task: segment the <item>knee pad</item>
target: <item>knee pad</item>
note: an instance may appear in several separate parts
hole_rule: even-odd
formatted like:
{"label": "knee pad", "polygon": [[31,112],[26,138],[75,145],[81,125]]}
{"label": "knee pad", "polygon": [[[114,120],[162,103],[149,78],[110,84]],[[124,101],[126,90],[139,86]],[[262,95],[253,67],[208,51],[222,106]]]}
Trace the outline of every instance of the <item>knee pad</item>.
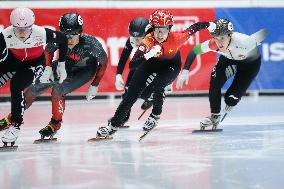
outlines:
{"label": "knee pad", "polygon": [[234,106],[237,105],[237,104],[240,100],[240,98],[233,95],[225,95],[225,103],[230,106]]}

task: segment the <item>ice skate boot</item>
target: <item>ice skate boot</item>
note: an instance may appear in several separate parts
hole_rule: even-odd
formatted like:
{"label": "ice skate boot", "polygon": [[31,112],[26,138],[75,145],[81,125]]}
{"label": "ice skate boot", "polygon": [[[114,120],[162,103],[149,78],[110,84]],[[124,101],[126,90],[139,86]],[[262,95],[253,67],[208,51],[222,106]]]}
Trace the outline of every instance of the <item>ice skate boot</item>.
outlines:
{"label": "ice skate boot", "polygon": [[205,130],[206,127],[212,126],[212,130],[216,130],[217,127],[220,121],[221,117],[221,115],[219,114],[212,113],[211,116],[205,118],[205,120],[201,121],[200,124],[200,130]]}
{"label": "ice skate boot", "polygon": [[[4,145],[3,146],[1,149],[1,150],[5,148],[5,150],[16,150],[18,146],[14,146],[15,142],[17,139],[20,133],[20,124],[13,122],[8,126],[8,129],[4,134],[1,139]],[[12,144],[10,145],[12,146],[8,146],[8,143]]]}
{"label": "ice skate boot", "polygon": [[160,117],[155,115],[151,113],[146,122],[144,123],[143,130],[146,131],[152,130],[153,128],[157,126],[158,121]]}
{"label": "ice skate boot", "polygon": [[9,126],[10,124],[11,126],[11,114],[8,115],[8,116],[0,120],[0,131],[7,129]]}
{"label": "ice skate boot", "polygon": [[108,125],[105,127],[100,127],[97,131],[96,137],[94,138],[89,139],[88,141],[90,141],[105,140],[113,139],[112,135],[118,130],[118,128],[114,126],[112,126],[111,121],[108,121]]}
{"label": "ice skate boot", "polygon": [[61,126],[61,121],[57,121],[53,119],[52,118],[48,125],[40,130],[39,132],[41,136],[41,139],[35,140],[34,142],[35,144],[40,143],[45,143],[56,142],[57,140],[57,138],[54,138],[54,136],[60,128]]}
{"label": "ice skate boot", "polygon": [[144,138],[145,138],[146,135],[148,135],[148,133],[156,127],[159,119],[160,117],[151,113],[147,120],[144,124],[143,129],[145,131],[143,135],[140,136],[139,141],[140,141]]}

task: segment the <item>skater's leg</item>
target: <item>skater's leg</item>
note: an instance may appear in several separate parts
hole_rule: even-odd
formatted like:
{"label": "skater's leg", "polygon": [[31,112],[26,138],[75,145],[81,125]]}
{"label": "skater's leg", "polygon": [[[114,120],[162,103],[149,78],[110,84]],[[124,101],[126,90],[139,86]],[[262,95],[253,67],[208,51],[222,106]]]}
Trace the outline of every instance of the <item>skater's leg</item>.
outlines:
{"label": "skater's leg", "polygon": [[153,82],[154,89],[153,100],[153,105],[152,114],[156,115],[160,115],[162,113],[162,109],[165,97],[165,93],[164,88],[175,80],[179,73],[181,66],[180,56],[178,53],[174,58],[166,61],[167,62],[161,61],[161,65],[165,65],[162,67],[158,69],[161,69],[157,73],[157,75]]}
{"label": "skater's leg", "polygon": [[67,78],[66,78],[62,84],[57,83],[57,82],[53,85],[52,92],[52,116],[51,120],[48,125],[39,131],[43,138],[44,137],[48,137],[52,136],[52,138],[61,127],[63,116],[65,109],[65,95],[66,95],[79,88],[85,84],[92,79],[95,73],[95,69],[91,67],[86,67],[79,70],[76,70],[68,74]]}
{"label": "skater's leg", "polygon": [[225,102],[227,106],[227,108],[230,107],[232,108],[233,107],[240,101],[242,96],[243,96],[250,85],[257,75],[259,71],[261,63],[261,62],[260,58],[253,62],[247,63],[244,65],[239,66],[237,72],[233,81],[231,85],[225,94]]}
{"label": "skater's leg", "polygon": [[11,107],[12,105],[11,112],[12,116],[11,117],[11,125],[8,130],[4,133],[3,137],[1,138],[3,143],[14,143],[17,139],[19,135],[20,131],[20,125],[22,124],[25,107],[24,97],[23,90],[32,83],[34,74],[32,70],[28,68],[22,68],[22,69],[16,72],[11,81],[10,87],[11,95]]}
{"label": "skater's leg", "polygon": [[10,84],[11,98],[11,106],[12,104],[11,112],[12,116],[11,117],[11,121],[14,122],[21,124],[23,120],[23,117],[25,108],[24,89],[32,83],[34,75],[33,70],[28,68],[24,68],[21,70],[17,71],[13,78],[12,79]]}
{"label": "skater's leg", "polygon": [[129,87],[122,101],[118,107],[112,119],[111,120],[111,124],[115,127],[116,127],[120,126],[130,110],[134,103],[136,102],[142,91],[145,88],[146,84],[146,80],[151,73],[151,66],[153,64],[145,64],[147,63],[140,65],[135,72],[131,81],[129,85]]}
{"label": "skater's leg", "polygon": [[[154,86],[154,82],[150,82],[152,83],[149,83],[143,91],[141,95],[141,98],[145,100],[141,106],[141,109],[145,111],[152,107],[153,103],[153,98]],[[150,80],[148,80],[152,78],[154,81],[154,77],[155,78],[157,74],[156,73],[152,73],[154,74],[151,74],[147,80],[147,81],[151,81]]]}
{"label": "skater's leg", "polygon": [[100,138],[104,138],[108,137],[116,132],[117,128],[123,124],[125,119],[130,111],[132,106],[136,102],[142,91],[145,88],[146,84],[146,79],[147,79],[149,75],[153,73],[152,69],[154,64],[149,61],[145,63],[140,65],[135,72],[127,90],[113,117],[110,120],[107,127],[100,127],[97,132],[97,137]]}
{"label": "skater's leg", "polygon": [[[10,56],[8,55],[5,60],[1,61],[0,66],[0,87],[1,87],[10,80],[12,79],[15,74],[17,69],[18,69],[18,64],[19,62],[14,59],[10,54]],[[7,129],[10,124],[11,126],[11,113],[6,117],[1,119],[0,122],[0,131],[3,130]]]}
{"label": "skater's leg", "polygon": [[153,97],[153,107],[152,112],[148,119],[145,123],[143,127],[144,130],[146,131],[150,130],[156,126],[161,113],[162,113],[162,109],[165,97],[164,88],[175,80],[179,73],[181,65],[180,56],[176,55],[177,56],[170,60],[167,60],[167,62],[160,61],[161,65],[164,65],[158,69],[161,69],[155,73],[158,73],[153,81],[154,90]]}
{"label": "skater's leg", "polygon": [[212,126],[217,127],[220,121],[221,117],[220,113],[221,109],[221,89],[225,83],[228,79],[235,75],[237,69],[236,65],[231,64],[229,59],[224,58],[226,57],[221,56],[218,62],[213,69],[211,76],[209,92],[209,98],[211,113],[211,115],[207,117],[203,120],[200,123],[201,129],[204,129],[205,127]]}
{"label": "skater's leg", "polygon": [[221,56],[218,62],[213,69],[211,76],[209,91],[209,98],[211,113],[219,114],[221,110],[221,89],[227,80],[234,75],[235,72],[236,74],[236,66],[234,65],[230,65],[227,58]]}
{"label": "skater's leg", "polygon": [[31,85],[27,88],[26,89],[24,93],[25,103],[25,109],[28,109],[36,99],[36,98],[53,85],[55,83],[40,83],[39,81]]}

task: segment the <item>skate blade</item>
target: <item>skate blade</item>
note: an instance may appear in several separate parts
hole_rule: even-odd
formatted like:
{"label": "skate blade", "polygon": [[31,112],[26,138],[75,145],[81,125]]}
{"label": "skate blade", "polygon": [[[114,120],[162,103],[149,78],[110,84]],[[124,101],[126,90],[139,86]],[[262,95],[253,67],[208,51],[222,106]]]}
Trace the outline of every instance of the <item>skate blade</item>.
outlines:
{"label": "skate blade", "polygon": [[106,140],[112,140],[113,138],[114,137],[109,137],[105,138],[95,137],[96,138],[92,138],[88,139],[88,143],[89,142],[101,141]]}
{"label": "skate blade", "polygon": [[38,139],[34,141],[34,144],[50,143],[55,143],[57,140],[57,138],[54,138],[50,139]]}
{"label": "skate blade", "polygon": [[140,142],[152,131],[155,127],[152,128],[152,129],[144,132],[139,138],[139,142]]}
{"label": "skate blade", "polygon": [[124,126],[120,126],[117,128],[125,129],[131,127],[128,125],[122,125]]}
{"label": "skate blade", "polygon": [[0,128],[0,131],[3,131],[9,128],[7,125],[6,127],[4,127]]}
{"label": "skate blade", "polygon": [[139,137],[139,142],[140,142],[147,136],[150,131],[145,131],[147,132],[143,132],[145,133]]}
{"label": "skate blade", "polygon": [[3,146],[1,147],[0,148],[0,152],[4,152],[15,151],[18,149],[18,146]]}
{"label": "skate blade", "polygon": [[221,132],[224,130],[222,129],[205,129],[203,130],[193,130],[192,133],[208,133]]}
{"label": "skate blade", "polygon": [[140,120],[142,116],[146,113],[147,110],[148,109],[144,110],[140,116],[139,115],[138,120]]}

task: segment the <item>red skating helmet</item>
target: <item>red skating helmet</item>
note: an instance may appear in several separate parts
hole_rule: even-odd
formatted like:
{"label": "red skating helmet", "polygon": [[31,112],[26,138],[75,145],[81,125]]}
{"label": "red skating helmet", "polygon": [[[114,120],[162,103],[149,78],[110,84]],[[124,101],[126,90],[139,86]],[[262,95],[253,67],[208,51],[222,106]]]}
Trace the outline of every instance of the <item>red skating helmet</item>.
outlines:
{"label": "red skating helmet", "polygon": [[150,15],[150,17],[149,21],[151,25],[151,26],[155,27],[159,27],[172,26],[174,22],[174,19],[172,14],[167,10],[156,10],[155,12]]}

